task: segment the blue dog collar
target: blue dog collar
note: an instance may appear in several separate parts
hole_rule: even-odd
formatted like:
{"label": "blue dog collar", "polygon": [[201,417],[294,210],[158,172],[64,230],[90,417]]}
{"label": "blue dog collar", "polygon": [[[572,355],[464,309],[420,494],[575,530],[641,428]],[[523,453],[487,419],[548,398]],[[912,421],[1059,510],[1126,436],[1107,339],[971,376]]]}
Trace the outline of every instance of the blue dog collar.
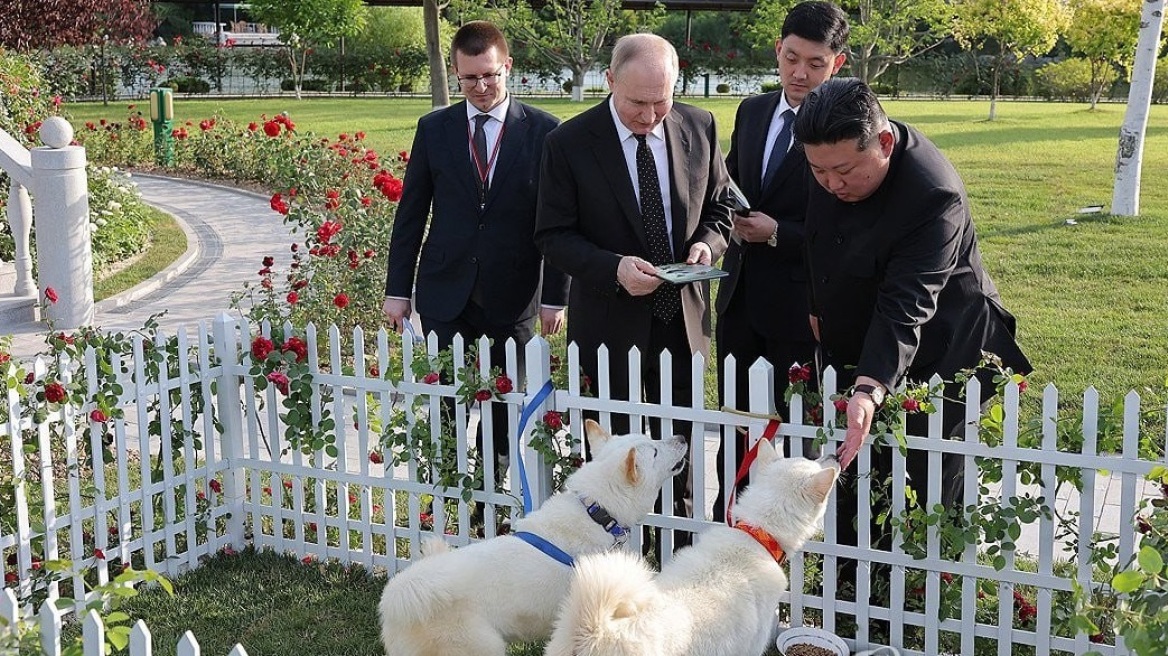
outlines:
{"label": "blue dog collar", "polygon": [[533,533],[522,531],[512,532],[513,536],[527,543],[553,559],[569,567],[574,567],[574,559],[564,551],[545,539]]}
{"label": "blue dog collar", "polygon": [[627,541],[630,529],[622,525],[614,518],[599,503],[594,501],[589,498],[581,496],[580,501],[585,507],[587,512],[591,519],[603,528],[607,532],[613,536],[617,546],[622,545]]}

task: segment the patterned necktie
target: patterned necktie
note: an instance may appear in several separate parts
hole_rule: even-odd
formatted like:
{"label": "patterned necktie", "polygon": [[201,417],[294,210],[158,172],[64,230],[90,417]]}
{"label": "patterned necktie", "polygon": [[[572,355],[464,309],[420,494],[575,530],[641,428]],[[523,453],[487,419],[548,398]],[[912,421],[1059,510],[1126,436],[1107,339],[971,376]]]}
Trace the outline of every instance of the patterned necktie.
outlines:
{"label": "patterned necktie", "polygon": [[789,109],[782,112],[783,124],[771,150],[763,177],[762,188],[766,189],[773,179],[777,170],[786,156],[790,145],[794,119],[794,112]]}
{"label": "patterned necktie", "polygon": [[[636,160],[642,217],[648,242],[651,263],[656,266],[672,263],[674,259],[666,225],[666,218],[659,180],[653,155],[644,135],[634,135],[637,141]],[[652,295],[651,300],[653,314],[663,321],[668,322],[674,318],[681,306],[680,291],[678,286],[668,283],[662,283]]]}
{"label": "patterned necktie", "polygon": [[485,205],[487,193],[489,186],[489,169],[490,163],[488,159],[485,125],[491,116],[487,114],[479,114],[474,117],[475,127],[473,138],[473,145],[475,154],[476,174],[476,182],[480,195],[480,205]]}

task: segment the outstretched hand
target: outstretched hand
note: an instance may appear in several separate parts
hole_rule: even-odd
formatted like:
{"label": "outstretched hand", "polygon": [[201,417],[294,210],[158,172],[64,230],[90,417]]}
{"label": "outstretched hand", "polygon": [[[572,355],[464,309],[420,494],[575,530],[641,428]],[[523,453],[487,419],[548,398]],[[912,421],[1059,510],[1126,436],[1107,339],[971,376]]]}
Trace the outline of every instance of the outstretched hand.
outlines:
{"label": "outstretched hand", "polygon": [[851,395],[846,412],[847,426],[844,442],[837,450],[837,454],[841,468],[848,467],[857,454],[870,430],[875,413],[876,407],[871,397],[867,394],[860,393]]}

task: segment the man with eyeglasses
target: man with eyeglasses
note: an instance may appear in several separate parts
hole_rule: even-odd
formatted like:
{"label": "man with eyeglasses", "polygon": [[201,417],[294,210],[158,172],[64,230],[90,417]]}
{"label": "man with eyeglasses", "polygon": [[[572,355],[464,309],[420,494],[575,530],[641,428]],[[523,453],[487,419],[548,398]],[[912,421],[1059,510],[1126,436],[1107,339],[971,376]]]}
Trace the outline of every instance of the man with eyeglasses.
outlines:
{"label": "man with eyeglasses", "polygon": [[[491,364],[505,366],[505,342],[512,337],[517,342],[521,372],[524,347],[533,335],[537,313],[543,336],[558,332],[563,324],[569,281],[563,273],[545,264],[533,240],[540,159],[545,135],[560,123],[554,116],[509,97],[506,81],[512,65],[507,41],[499,29],[487,21],[472,21],[459,29],[451,42],[451,62],[466,100],[419,118],[391,237],[383,311],[389,324],[401,334],[416,305],[423,331],[436,333],[440,349],[451,346],[455,334],[461,334],[468,345],[485,336],[492,340]],[[492,404],[492,440],[500,474],[506,467],[509,441],[506,405]]]}

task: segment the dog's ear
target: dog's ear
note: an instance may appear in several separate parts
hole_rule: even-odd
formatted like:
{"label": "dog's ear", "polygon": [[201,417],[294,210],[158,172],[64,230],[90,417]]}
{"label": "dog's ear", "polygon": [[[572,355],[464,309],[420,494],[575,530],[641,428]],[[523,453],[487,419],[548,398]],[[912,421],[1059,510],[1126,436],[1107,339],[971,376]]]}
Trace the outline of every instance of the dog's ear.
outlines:
{"label": "dog's ear", "polygon": [[809,483],[808,489],[808,493],[818,502],[825,500],[830,493],[834,484],[838,474],[838,470],[833,467],[829,467],[823,469],[812,477]]}
{"label": "dog's ear", "polygon": [[625,472],[626,478],[629,484],[635,486],[639,484],[640,480],[640,469],[637,463],[637,455],[636,448],[630,448],[626,456],[625,463]]}
{"label": "dog's ear", "polygon": [[757,460],[760,465],[765,465],[782,458],[775,448],[771,440],[763,438],[759,440],[757,451]]}
{"label": "dog's ear", "polygon": [[611,439],[611,435],[602,426],[592,419],[585,419],[585,434],[587,441],[588,448],[594,453],[600,449]]}

